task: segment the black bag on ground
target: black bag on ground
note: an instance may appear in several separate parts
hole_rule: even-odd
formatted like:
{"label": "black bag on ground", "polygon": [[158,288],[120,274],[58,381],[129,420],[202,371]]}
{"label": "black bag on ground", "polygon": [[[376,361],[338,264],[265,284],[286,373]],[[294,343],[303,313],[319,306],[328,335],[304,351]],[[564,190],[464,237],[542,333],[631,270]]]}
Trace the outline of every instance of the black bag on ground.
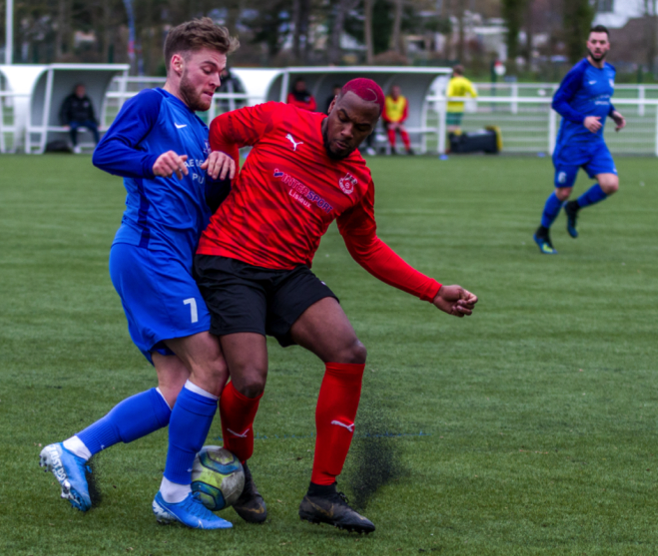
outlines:
{"label": "black bag on ground", "polygon": [[459,134],[452,133],[449,135],[450,149],[451,153],[462,153],[483,152],[493,154],[499,153],[499,140],[495,129],[484,129],[478,131]]}
{"label": "black bag on ground", "polygon": [[62,139],[56,139],[47,143],[45,148],[45,152],[52,153],[72,153],[72,150],[67,141]]}

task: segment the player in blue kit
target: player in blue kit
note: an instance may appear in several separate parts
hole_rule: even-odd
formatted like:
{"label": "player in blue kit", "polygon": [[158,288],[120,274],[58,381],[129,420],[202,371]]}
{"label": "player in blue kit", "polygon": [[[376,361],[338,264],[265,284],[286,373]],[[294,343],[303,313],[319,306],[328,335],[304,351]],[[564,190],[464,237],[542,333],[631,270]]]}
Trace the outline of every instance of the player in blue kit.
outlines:
{"label": "player in blue kit", "polygon": [[159,522],[180,522],[190,527],[210,529],[230,528],[231,524],[207,510],[190,490],[192,462],[208,433],[228,372],[216,338],[208,333],[210,321],[207,309],[190,271],[199,237],[212,213],[230,190],[230,180],[235,174],[235,163],[226,154],[210,152],[207,127],[194,112],[208,110],[226,63],[226,55],[239,46],[226,29],[205,18],[180,25],[169,32],[164,49],[168,77],[163,89],[144,90],[126,103],[94,153],[93,164],[107,172],[122,176],[127,190],[126,209],[110,252],[110,275],[127,317],[130,335],[137,347],[156,368],[158,386],[120,402],[104,417],[66,441],[48,445],[41,451],[40,462],[59,481],[63,497],[82,512],[92,507],[86,475],[90,471],[86,462],[96,453],[121,441],[127,443],[169,425],[169,446],[163,480],[152,506]]}
{"label": "player in blue kit", "polygon": [[[610,116],[614,121],[618,132],[625,126],[625,118],[615,109],[610,100],[614,92],[615,68],[604,61],[610,47],[607,29],[602,24],[591,29],[587,43],[588,56],[573,67],[565,77],[553,99],[552,108],[562,116],[562,120],[553,157],[555,172],[555,190],[547,199],[539,227],[533,237],[542,254],[557,254],[550,239],[549,229],[564,205],[567,218],[567,231],[574,239],[578,236],[576,225],[579,210],[603,200],[617,191],[619,182],[614,162],[603,138],[605,119]],[[578,171],[581,167],[598,182],[576,200],[567,202],[575,182]]]}

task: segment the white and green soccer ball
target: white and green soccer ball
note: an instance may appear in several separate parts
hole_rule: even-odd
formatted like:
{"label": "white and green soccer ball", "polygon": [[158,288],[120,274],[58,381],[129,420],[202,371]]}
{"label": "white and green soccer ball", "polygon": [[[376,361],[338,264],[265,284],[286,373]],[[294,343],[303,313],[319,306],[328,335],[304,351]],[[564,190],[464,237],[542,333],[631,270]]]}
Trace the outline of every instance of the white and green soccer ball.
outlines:
{"label": "white and green soccer ball", "polygon": [[234,454],[220,446],[204,446],[196,456],[193,464],[191,488],[193,492],[197,492],[200,499],[206,508],[212,511],[217,511],[230,506],[236,501],[243,491],[245,479],[242,464]]}

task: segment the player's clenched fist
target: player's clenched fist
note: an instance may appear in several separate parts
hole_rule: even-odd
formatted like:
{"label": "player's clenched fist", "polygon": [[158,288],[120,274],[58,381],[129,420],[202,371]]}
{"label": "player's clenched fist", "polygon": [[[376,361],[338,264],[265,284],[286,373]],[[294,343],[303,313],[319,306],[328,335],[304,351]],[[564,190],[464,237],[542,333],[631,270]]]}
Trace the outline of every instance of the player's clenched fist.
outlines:
{"label": "player's clenched fist", "polygon": [[208,175],[215,181],[218,177],[222,180],[228,178],[233,179],[235,176],[236,167],[235,162],[231,156],[219,151],[213,151],[203,163],[201,169],[207,170]]}
{"label": "player's clenched fist", "polygon": [[451,315],[459,317],[467,316],[472,314],[474,307],[478,300],[477,296],[458,285],[451,285],[449,286],[443,285],[433,301],[434,305],[441,310]]}
{"label": "player's clenched fist", "polygon": [[168,151],[159,156],[153,166],[152,170],[155,176],[166,177],[170,177],[175,173],[178,179],[182,179],[183,174],[187,176],[189,172],[185,163],[188,157],[187,155],[179,155],[173,151]]}

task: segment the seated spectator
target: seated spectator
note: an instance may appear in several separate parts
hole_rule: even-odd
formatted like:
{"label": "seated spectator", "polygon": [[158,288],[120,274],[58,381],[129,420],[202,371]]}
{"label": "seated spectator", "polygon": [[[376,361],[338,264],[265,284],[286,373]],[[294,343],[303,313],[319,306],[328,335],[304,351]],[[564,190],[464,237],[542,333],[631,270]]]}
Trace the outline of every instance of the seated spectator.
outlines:
{"label": "seated spectator", "polygon": [[[477,97],[477,93],[471,81],[464,77],[464,68],[460,65],[453,66],[453,73],[447,87],[446,94],[447,98],[462,97],[469,95],[473,98]],[[464,102],[452,100],[449,100],[447,104],[447,113],[446,117],[447,131],[451,133],[459,132],[464,110]]]}
{"label": "seated spectator", "polygon": [[93,135],[96,145],[99,141],[98,124],[91,101],[86,95],[86,89],[84,84],[79,84],[74,87],[74,92],[65,99],[60,110],[60,120],[61,124],[69,129],[73,149],[76,154],[81,152],[77,142],[77,132],[80,127],[87,128]]}
{"label": "seated spectator", "polygon": [[306,84],[303,78],[298,78],[295,82],[292,90],[287,97],[287,103],[309,111],[315,111],[317,107],[315,99],[306,89]]}
{"label": "seated spectator", "polygon": [[402,96],[400,87],[394,84],[391,88],[390,94],[385,97],[385,108],[382,117],[387,127],[389,141],[391,148],[391,154],[397,154],[396,147],[396,133],[399,132],[407,153],[411,155],[415,153],[411,148],[409,136],[404,126],[404,123],[408,116],[408,102],[406,97]]}
{"label": "seated spectator", "polygon": [[[233,75],[228,65],[227,65],[220,75],[220,86],[216,91],[216,93],[225,93],[244,94],[245,91],[241,82],[235,75]],[[246,103],[244,99],[233,99],[233,103],[228,99],[221,99],[220,104],[221,111],[224,112],[231,110],[231,106],[235,109],[243,107]]]}
{"label": "seated spectator", "polygon": [[340,94],[342,88],[339,84],[334,84],[332,91],[333,91],[331,95],[327,98],[325,110],[325,114],[329,114],[329,108],[333,100]]}

